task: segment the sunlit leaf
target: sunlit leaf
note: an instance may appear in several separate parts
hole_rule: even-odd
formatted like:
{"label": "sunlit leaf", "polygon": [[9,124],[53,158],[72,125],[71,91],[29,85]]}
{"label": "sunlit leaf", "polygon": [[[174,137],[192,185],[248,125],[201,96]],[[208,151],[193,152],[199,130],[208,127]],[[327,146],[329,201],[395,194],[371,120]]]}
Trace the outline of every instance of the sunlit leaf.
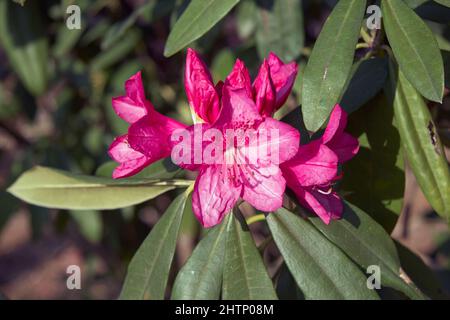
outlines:
{"label": "sunlit leaf", "polygon": [[354,58],[355,47],[358,39],[361,25],[365,10],[366,1],[358,0],[341,0],[337,4],[328,18],[315,44],[304,73],[302,99],[302,112],[306,127],[309,131],[317,131],[324,123],[334,106],[339,100],[351,71]]}
{"label": "sunlit leaf", "polygon": [[282,255],[290,271],[306,299],[379,299],[378,295],[366,285],[367,279],[355,264],[337,247],[333,244],[319,231],[308,222],[296,216],[287,210],[282,208],[267,217],[268,224],[276,244]]}
{"label": "sunlit leaf", "polygon": [[164,50],[164,55],[167,57],[171,56],[179,51],[195,40],[202,36],[208,31],[230,11],[240,0],[192,0],[179,19],[178,19],[170,33]]}
{"label": "sunlit leaf", "polygon": [[163,299],[171,265],[176,246],[176,242],[184,211],[187,208],[186,203],[189,195],[186,191],[177,197],[171,204],[139,248],[129,265],[127,274],[120,296],[121,300]]}
{"label": "sunlit leaf", "polygon": [[255,245],[251,234],[244,220],[241,215],[233,216],[229,219],[227,226],[227,239],[225,251],[225,256],[223,276],[223,282],[222,297],[226,300],[234,300],[277,299],[273,284],[267,272],[259,252]]}
{"label": "sunlit leaf", "polygon": [[442,59],[437,42],[430,29],[414,11],[401,1],[391,1],[383,0],[382,5],[383,19],[388,39],[394,54],[402,72],[408,80],[425,98],[438,102],[442,101],[444,86],[444,72]]}

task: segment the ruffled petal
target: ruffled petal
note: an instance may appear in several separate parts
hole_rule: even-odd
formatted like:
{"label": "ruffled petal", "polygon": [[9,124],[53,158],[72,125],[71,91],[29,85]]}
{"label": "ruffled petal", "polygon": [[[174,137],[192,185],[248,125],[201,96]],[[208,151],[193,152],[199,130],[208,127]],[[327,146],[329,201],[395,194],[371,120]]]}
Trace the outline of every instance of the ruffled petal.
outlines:
{"label": "ruffled petal", "polygon": [[288,64],[284,64],[272,51],[269,55],[268,62],[270,70],[270,75],[276,91],[275,111],[279,109],[286,101],[293,87],[298,70],[298,66],[294,61]]}
{"label": "ruffled petal", "polygon": [[186,126],[172,119],[158,113],[159,112],[154,111],[130,126],[128,133],[128,140],[132,148],[148,157],[153,162],[170,155],[172,146],[171,137],[172,132],[177,129],[184,129]]}
{"label": "ruffled petal", "polygon": [[340,135],[339,139],[332,139],[327,145],[335,152],[339,159],[339,163],[344,163],[354,157],[358,153],[359,149],[359,144],[358,140],[349,134],[344,132]]}
{"label": "ruffled petal", "polygon": [[226,79],[225,84],[235,89],[243,89],[247,96],[251,99],[253,98],[250,75],[244,63],[239,59],[237,59],[233,68],[231,72]]}
{"label": "ruffled petal", "polygon": [[196,52],[188,47],[185,70],[185,90],[189,103],[199,117],[204,121],[208,123],[213,123],[219,114],[220,110],[220,101],[219,96],[213,83],[212,78],[205,64]]}
{"label": "ruffled petal", "polygon": [[241,170],[248,170],[246,174],[242,173],[243,182],[243,191],[242,198],[252,205],[255,208],[262,211],[269,212],[279,209],[282,205],[283,196],[286,186],[286,182],[279,167],[275,165],[269,165],[271,166],[263,167],[246,166]]}
{"label": "ruffled petal", "polygon": [[112,99],[112,104],[113,108],[117,115],[127,122],[129,123],[133,123],[137,121],[146,115],[149,111],[153,110],[153,107],[149,101],[146,101],[141,76],[141,72],[139,71],[128,79],[125,84],[126,95],[124,96],[116,97]]}
{"label": "ruffled petal", "polygon": [[297,154],[294,158],[280,165],[289,187],[294,190],[298,187],[317,186],[329,184],[336,176],[338,169],[338,158],[332,150],[318,140],[316,140],[300,147]]}
{"label": "ruffled petal", "polygon": [[222,110],[215,124],[216,127],[225,127],[234,129],[241,127],[255,127],[261,123],[262,118],[259,114],[253,101],[247,94],[244,89],[233,88],[225,83],[222,93]]}
{"label": "ruffled petal", "polygon": [[276,95],[274,86],[271,79],[270,74],[268,62],[264,60],[260,68],[257,76],[254,82],[253,87],[253,96],[258,110],[261,115],[266,116],[272,116],[275,111],[275,105]]}
{"label": "ruffled petal", "polygon": [[[259,139],[254,141],[253,145],[251,145],[252,149],[260,156],[267,154],[273,164],[280,164],[294,157],[298,153],[300,138],[300,133],[296,129],[285,123],[268,117],[264,121],[258,128]],[[262,162],[265,159],[261,159]]]}
{"label": "ruffled petal", "polygon": [[200,172],[195,184],[192,196],[192,207],[195,215],[204,227],[211,227],[221,222],[225,214],[229,213],[240,197],[242,187],[235,185],[228,173],[225,166],[204,166]]}
{"label": "ruffled petal", "polygon": [[149,164],[150,160],[146,156],[139,152],[131,148],[127,140],[127,135],[123,135],[116,138],[112,143],[109,148],[108,152],[111,158],[120,163],[114,170],[112,175],[114,179],[126,177],[136,174]]}

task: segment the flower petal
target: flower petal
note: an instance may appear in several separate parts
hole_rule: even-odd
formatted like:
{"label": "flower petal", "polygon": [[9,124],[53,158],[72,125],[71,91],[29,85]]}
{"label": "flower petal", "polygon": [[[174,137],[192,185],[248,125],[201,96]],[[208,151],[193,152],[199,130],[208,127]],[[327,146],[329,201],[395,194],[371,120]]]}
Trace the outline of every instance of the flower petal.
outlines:
{"label": "flower petal", "polygon": [[229,213],[237,201],[240,195],[242,187],[234,184],[232,179],[228,175],[228,171],[226,170],[226,166],[204,166],[200,172],[195,183],[192,198],[192,207],[195,215],[204,227],[211,227],[221,222],[225,214]]}
{"label": "flower petal", "polygon": [[298,200],[304,205],[316,213],[321,219],[325,224],[329,224],[331,220],[339,219],[342,217],[343,209],[343,205],[342,201],[337,193],[333,192],[329,194],[323,194],[316,190],[304,190],[303,198]]}
{"label": "flower petal", "polygon": [[125,96],[116,97],[112,99],[112,104],[113,108],[117,115],[129,123],[134,123],[147,114],[149,110],[153,110],[153,107],[149,101],[146,101],[141,76],[141,72],[139,71],[128,79],[125,84],[126,94]]}
{"label": "flower petal", "polygon": [[131,125],[128,131],[128,140],[132,148],[148,157],[153,162],[170,155],[172,146],[171,139],[171,135],[174,130],[186,128],[186,126],[172,119],[153,111],[135,123]]}
{"label": "flower petal", "polygon": [[150,159],[141,153],[131,148],[127,140],[127,135],[123,135],[115,139],[110,146],[108,152],[111,158],[120,163],[114,170],[112,176],[114,179],[126,177],[134,175],[140,171],[150,163]]}
{"label": "flower petal", "polygon": [[290,160],[282,164],[281,168],[286,179],[289,187],[294,190],[299,187],[313,186],[316,185],[318,186],[330,183],[336,176],[338,168],[338,158],[334,152],[324,144],[320,143],[320,140],[315,140],[305,145],[301,145],[296,156]]}
{"label": "flower petal", "polygon": [[244,178],[242,198],[248,202],[254,207],[259,210],[267,212],[275,211],[281,207],[286,184],[280,169],[277,165],[269,165],[271,166],[257,168],[253,166],[244,166],[243,170],[248,170],[247,174],[242,173],[242,177]]}
{"label": "flower petal", "polygon": [[359,149],[359,144],[358,140],[349,134],[344,132],[340,135],[339,139],[332,139],[330,143],[327,144],[338,157],[340,163],[344,163],[352,158],[358,153]]}
{"label": "flower petal", "polygon": [[234,88],[226,84],[225,83],[222,93],[222,109],[215,126],[229,127],[234,129],[240,126],[249,127],[259,125],[263,118],[260,116],[252,99],[247,94],[244,89]]}
{"label": "flower petal", "polygon": [[205,64],[196,52],[188,47],[185,70],[185,89],[189,103],[199,117],[207,123],[213,123],[216,119],[220,111],[220,105],[219,96],[213,83],[212,78]]}
{"label": "flower petal", "polygon": [[275,89],[271,79],[270,74],[268,62],[264,60],[260,68],[257,76],[254,82],[253,87],[253,94],[255,102],[260,114],[264,116],[272,116],[275,111],[275,100],[276,98]]}
{"label": "flower petal", "polygon": [[322,139],[324,143],[330,142],[332,139],[337,138],[343,133],[347,123],[347,113],[341,108],[339,104],[336,104],[331,113],[330,118],[324,133]]}
{"label": "flower petal", "polygon": [[253,98],[250,75],[244,63],[239,59],[237,59],[233,68],[233,69],[226,79],[225,84],[230,86],[235,89],[244,89],[247,95],[250,99],[254,99]]}
{"label": "flower petal", "polygon": [[288,64],[284,64],[272,51],[269,55],[268,62],[270,70],[270,75],[276,91],[275,111],[279,109],[286,101],[293,87],[298,70],[298,66],[294,61]]}
{"label": "flower petal", "polygon": [[[267,116],[258,128],[259,139],[255,141],[256,145],[252,145],[251,147],[258,151],[258,155],[262,155],[266,152],[272,163],[277,164],[277,165],[290,159],[297,154],[299,148],[300,134],[296,129],[287,124],[269,117]],[[265,136],[265,140],[261,138]]]}

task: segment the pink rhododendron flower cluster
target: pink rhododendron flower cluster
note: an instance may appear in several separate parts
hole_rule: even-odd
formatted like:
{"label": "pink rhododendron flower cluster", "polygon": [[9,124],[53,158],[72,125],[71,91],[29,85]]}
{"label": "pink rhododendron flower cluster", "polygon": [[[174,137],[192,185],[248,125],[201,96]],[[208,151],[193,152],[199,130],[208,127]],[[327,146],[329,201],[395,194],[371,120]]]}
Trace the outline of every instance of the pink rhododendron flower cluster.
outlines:
{"label": "pink rhododendron flower cluster", "polygon": [[[232,162],[206,162],[186,161],[178,163],[183,169],[198,171],[193,191],[193,211],[203,226],[210,227],[219,223],[241,197],[258,210],[271,212],[282,207],[283,195],[287,186],[295,193],[300,203],[317,214],[326,224],[342,215],[343,203],[332,187],[340,177],[338,173],[339,165],[352,158],[358,152],[358,141],[344,131],[347,119],[345,111],[337,104],[333,110],[323,136],[304,145],[300,145],[300,133],[294,128],[273,118],[273,114],[285,103],[290,93],[297,74],[297,63],[284,64],[273,52],[261,65],[257,76],[252,84],[248,70],[239,58],[225,81],[214,84],[206,65],[194,50],[188,49],[185,74],[185,88],[189,103],[198,120],[193,126],[187,126],[157,112],[145,96],[140,71],[125,83],[126,95],[112,99],[113,107],[118,115],[130,124],[127,134],[116,138],[109,148],[109,155],[119,163],[113,173],[114,179],[135,175],[146,166],[175,152],[178,144],[177,132],[183,130],[195,138],[195,131],[220,133],[224,141],[212,138],[210,142],[219,143],[222,156],[237,160]],[[250,129],[258,135],[275,131],[277,135],[267,135],[263,143],[246,140],[240,145],[227,135],[228,130],[243,132]],[[267,150],[268,145],[278,153],[276,159]],[[249,149],[252,156],[258,155],[257,161],[249,161]]]}

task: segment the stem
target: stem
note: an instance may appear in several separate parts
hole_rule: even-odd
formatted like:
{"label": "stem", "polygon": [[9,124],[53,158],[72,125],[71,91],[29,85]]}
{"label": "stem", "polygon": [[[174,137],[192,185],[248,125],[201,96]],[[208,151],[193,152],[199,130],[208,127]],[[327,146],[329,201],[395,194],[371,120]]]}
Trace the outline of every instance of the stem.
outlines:
{"label": "stem", "polygon": [[362,39],[363,37],[364,42],[368,44],[370,47],[373,41],[373,39],[367,32],[364,28],[361,28],[360,32]]}
{"label": "stem", "polygon": [[357,43],[356,47],[357,51],[359,49],[365,48],[369,48],[369,44],[365,43]]}
{"label": "stem", "polygon": [[266,220],[265,219],[265,215],[263,214],[257,214],[252,216],[246,220],[247,225],[249,225],[255,222],[262,221]]}

